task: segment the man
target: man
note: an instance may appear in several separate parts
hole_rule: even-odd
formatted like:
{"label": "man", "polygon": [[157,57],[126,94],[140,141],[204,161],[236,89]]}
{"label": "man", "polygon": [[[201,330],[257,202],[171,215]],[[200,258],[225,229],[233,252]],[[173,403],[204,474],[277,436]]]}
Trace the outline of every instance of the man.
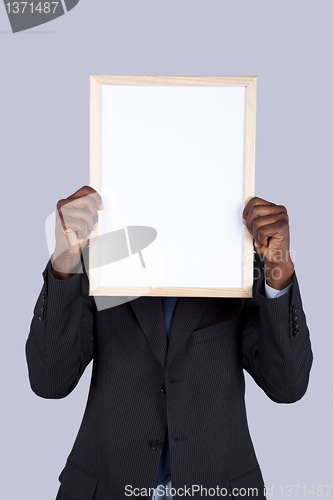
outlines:
{"label": "man", "polygon": [[[83,264],[82,254],[103,207],[100,195],[90,187],[84,186],[71,196],[58,202],[57,209],[55,250],[43,273],[44,283],[36,305],[26,346],[26,353],[32,391],[44,398],[63,398],[72,392],[90,361],[94,359],[90,391],[83,420],[66,464],[61,474],[57,500],[116,500],[126,498],[152,498],[156,486],[155,498],[215,498],[222,496],[265,499],[264,483],[248,429],[244,399],[244,368],[269,397],[277,403],[293,403],[306,393],[313,356],[297,279],[289,251],[289,220],[286,208],[258,198],[252,198],[243,210],[243,221],[254,240],[255,257],[253,297],[249,299],[232,298],[182,297],[178,298],[140,297],[112,308],[97,311],[94,299],[88,295],[88,280],[86,272],[78,272]],[[172,486],[171,496],[166,486]]]}

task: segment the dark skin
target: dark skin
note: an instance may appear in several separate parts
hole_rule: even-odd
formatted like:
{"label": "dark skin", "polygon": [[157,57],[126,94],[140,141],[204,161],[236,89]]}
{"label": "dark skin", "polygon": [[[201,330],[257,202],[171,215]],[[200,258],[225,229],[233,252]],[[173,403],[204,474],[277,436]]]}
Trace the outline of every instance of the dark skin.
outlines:
{"label": "dark skin", "polygon": [[250,235],[254,240],[254,249],[264,260],[267,282],[270,287],[281,290],[291,284],[294,271],[294,265],[290,257],[289,247],[290,243],[289,218],[286,207],[268,202],[258,197],[253,197],[246,205],[243,211],[243,223],[246,227]]}
{"label": "dark skin", "polygon": [[89,186],[84,186],[65,199],[59,200],[57,204],[55,233],[56,239],[55,250],[51,258],[52,264],[52,273],[55,278],[60,279],[68,279],[75,275],[79,269],[81,264],[80,257],[83,249],[87,246],[90,236],[95,229],[98,222],[98,211],[103,210],[103,206],[102,199],[98,192]]}
{"label": "dark skin", "polygon": [[[96,229],[98,221],[98,212],[104,208],[100,194],[90,186],[83,186],[67,198],[59,200],[57,204],[55,233],[56,237],[56,243],[55,250],[51,258],[52,262],[52,275],[58,279],[67,279],[75,275],[81,265],[80,258],[82,251],[87,245],[92,232]],[[254,250],[263,257],[266,271],[267,283],[273,288],[281,290],[291,284],[294,266],[290,258],[289,249],[290,238],[289,233],[289,218],[285,207],[268,202],[255,196],[246,204],[242,215],[244,223],[254,241]]]}

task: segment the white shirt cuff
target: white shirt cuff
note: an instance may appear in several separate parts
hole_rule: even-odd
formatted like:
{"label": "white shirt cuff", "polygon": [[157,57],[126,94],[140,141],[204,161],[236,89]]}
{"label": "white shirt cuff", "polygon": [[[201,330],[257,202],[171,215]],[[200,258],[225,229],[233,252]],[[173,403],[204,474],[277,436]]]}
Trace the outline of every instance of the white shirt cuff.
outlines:
{"label": "white shirt cuff", "polygon": [[267,298],[276,298],[281,296],[288,292],[288,290],[291,286],[293,284],[291,284],[282,290],[278,290],[271,287],[267,284],[266,279],[265,282],[265,293]]}

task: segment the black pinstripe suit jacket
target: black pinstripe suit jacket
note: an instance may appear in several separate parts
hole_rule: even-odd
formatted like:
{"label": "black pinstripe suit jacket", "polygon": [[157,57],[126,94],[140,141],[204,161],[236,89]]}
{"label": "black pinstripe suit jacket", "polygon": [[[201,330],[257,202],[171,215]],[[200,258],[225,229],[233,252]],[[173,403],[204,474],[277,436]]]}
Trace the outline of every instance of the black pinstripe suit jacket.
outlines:
{"label": "black pinstripe suit jacket", "polygon": [[[265,298],[263,265],[255,253],[255,267],[262,272],[256,272],[252,298],[179,298],[175,308],[168,347],[160,297],[140,297],[118,306],[98,311],[93,297],[88,296],[88,277],[84,272],[68,280],[57,280],[52,276],[50,260],[43,273],[44,283],[36,304],[26,347],[30,383],[33,391],[42,398],[64,398],[74,389],[89,362],[93,359],[92,379],[85,413],[74,444],[59,478],[61,483],[56,500],[118,500],[130,498],[128,484],[145,498],[145,488],[153,488],[161,454],[161,447],[168,424],[172,485],[175,489],[197,485],[208,488],[225,488],[229,495],[233,488],[258,488],[258,498],[264,498],[264,482],[249,433],[244,400],[244,368],[271,399],[278,403],[291,403],[300,399],[306,391],[313,357],[297,279],[294,273],[291,287],[287,294],[275,299]],[[199,492],[188,498],[203,498],[203,494]],[[252,498],[251,493],[242,498]]]}

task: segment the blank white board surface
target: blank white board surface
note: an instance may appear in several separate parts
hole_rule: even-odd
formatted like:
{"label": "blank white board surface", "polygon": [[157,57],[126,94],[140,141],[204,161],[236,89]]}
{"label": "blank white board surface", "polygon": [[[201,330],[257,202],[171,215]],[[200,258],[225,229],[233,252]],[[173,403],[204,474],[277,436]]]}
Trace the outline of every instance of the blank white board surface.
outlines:
{"label": "blank white board surface", "polygon": [[115,286],[114,295],[129,294],[129,289],[143,288],[142,294],[154,294],[154,289],[158,290],[158,295],[191,295],[190,288],[196,290],[195,295],[207,295],[203,289],[244,289],[244,228],[241,217],[244,206],[246,154],[247,85],[229,86],[139,85],[100,84],[99,136],[99,191],[102,195],[105,209],[99,214],[99,236],[124,228],[128,239],[127,227],[145,226],[156,229],[157,236],[152,244],[128,257],[98,268],[98,286],[101,291]]}

